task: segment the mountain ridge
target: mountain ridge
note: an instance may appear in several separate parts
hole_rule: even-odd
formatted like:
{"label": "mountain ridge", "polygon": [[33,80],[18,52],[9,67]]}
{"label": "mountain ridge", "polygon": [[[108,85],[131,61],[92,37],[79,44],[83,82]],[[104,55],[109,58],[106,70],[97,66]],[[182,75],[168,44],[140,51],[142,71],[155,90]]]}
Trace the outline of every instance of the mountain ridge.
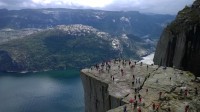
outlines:
{"label": "mountain ridge", "polygon": [[14,39],[0,44],[0,50],[2,54],[0,56],[0,71],[40,71],[47,70],[64,69],[72,67],[79,68],[93,65],[103,60],[108,60],[112,58],[119,58],[121,55],[125,58],[132,58],[139,59],[141,55],[146,55],[147,53],[151,53],[154,49],[155,43],[145,42],[145,39],[142,39],[133,35],[128,35],[124,34],[119,37],[114,37],[108,33],[101,31],[90,26],[81,25],[80,23],[75,25],[67,25],[69,26],[61,25],[57,26],[53,28],[41,31],[24,37],[19,39]]}
{"label": "mountain ridge", "polygon": [[12,10],[0,9],[1,14],[0,21],[1,21],[0,25],[0,29],[9,28],[17,29],[28,28],[43,28],[54,27],[58,25],[61,25],[80,24],[92,26],[102,31],[107,32],[111,34],[120,35],[124,33],[129,34],[133,34],[140,37],[147,35],[148,35],[152,38],[158,38],[163,28],[174,19],[174,16],[170,15],[166,15],[156,14],[155,15],[143,14],[136,11],[109,11],[97,10],[93,10],[87,9],[89,10],[75,9],[56,9],[50,8],[52,9],[32,9]]}

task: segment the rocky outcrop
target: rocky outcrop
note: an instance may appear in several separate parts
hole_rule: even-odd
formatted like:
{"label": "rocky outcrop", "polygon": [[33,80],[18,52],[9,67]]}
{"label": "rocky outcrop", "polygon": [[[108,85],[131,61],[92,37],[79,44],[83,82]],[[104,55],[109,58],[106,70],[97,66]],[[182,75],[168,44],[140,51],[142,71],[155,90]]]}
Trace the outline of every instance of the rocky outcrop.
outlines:
{"label": "rocky outcrop", "polygon": [[84,89],[85,105],[85,112],[106,112],[108,110],[115,108],[124,104],[125,103],[121,101],[121,99],[115,97],[109,94],[109,93],[108,89],[109,85],[106,81],[99,79],[92,74],[88,73],[86,74],[84,70],[82,70],[81,75],[81,77]]}
{"label": "rocky outcrop", "polygon": [[154,63],[160,65],[174,67],[185,70],[188,70],[194,73],[198,76],[200,76],[200,71],[198,70],[200,66],[200,15],[200,0],[196,0],[190,8],[186,6],[183,10],[179,12],[175,20],[169,25],[167,27],[163,32],[159,41],[157,45],[157,47],[154,58]]}
{"label": "rocky outcrop", "polygon": [[[153,102],[154,104],[159,105],[158,112],[169,112],[169,109],[171,109],[171,112],[184,112],[185,106],[188,104],[190,107],[189,112],[197,112],[200,108],[200,94],[197,93],[200,87],[198,78],[197,80],[192,73],[168,67],[167,68],[163,67],[159,67],[159,69],[157,65],[151,65],[139,64],[134,65],[134,61],[131,61],[132,64],[129,65],[129,61],[123,62],[125,61],[117,62],[112,60],[108,62],[111,67],[110,70],[101,64],[99,64],[99,69],[92,67],[88,69],[81,70],[81,77],[84,89],[85,103],[85,112],[123,112],[123,109],[126,105],[127,109],[127,112],[136,112],[137,108],[141,108],[142,112],[151,112],[156,111],[152,109]],[[131,99],[135,103],[131,105]],[[162,95],[159,96],[160,91]],[[187,92],[187,95],[184,94]]]}

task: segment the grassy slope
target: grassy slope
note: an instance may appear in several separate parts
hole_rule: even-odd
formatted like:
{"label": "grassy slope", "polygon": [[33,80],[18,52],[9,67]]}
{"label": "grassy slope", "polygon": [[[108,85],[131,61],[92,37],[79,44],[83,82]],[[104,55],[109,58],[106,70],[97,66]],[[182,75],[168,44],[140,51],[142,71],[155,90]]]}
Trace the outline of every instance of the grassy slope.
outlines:
{"label": "grassy slope", "polygon": [[61,31],[55,30],[53,31],[48,31],[44,32],[21,39],[17,39],[0,45],[0,49],[4,51],[7,51],[13,60],[17,63],[18,63],[21,68],[29,70],[53,69],[62,69],[68,67],[81,67],[93,64],[102,60],[105,60],[110,58],[115,57],[116,51],[112,50],[110,46],[110,42],[102,39],[97,38],[95,35],[88,35],[84,37],[72,37],[71,35],[67,35]]}

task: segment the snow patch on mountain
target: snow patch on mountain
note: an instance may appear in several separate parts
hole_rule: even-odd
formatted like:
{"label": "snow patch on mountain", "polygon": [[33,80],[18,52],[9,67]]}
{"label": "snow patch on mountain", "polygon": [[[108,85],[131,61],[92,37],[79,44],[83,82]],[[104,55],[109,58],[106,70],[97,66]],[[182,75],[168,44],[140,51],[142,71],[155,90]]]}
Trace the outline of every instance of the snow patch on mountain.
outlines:
{"label": "snow patch on mountain", "polygon": [[117,39],[113,39],[112,43],[112,47],[116,50],[119,50],[120,48],[120,41]]}
{"label": "snow patch on mountain", "polygon": [[99,16],[94,16],[98,19],[103,19]]}
{"label": "snow patch on mountain", "polygon": [[120,18],[120,21],[125,22],[131,23],[130,22],[129,18],[127,18],[123,16],[123,17]]}
{"label": "snow patch on mountain", "polygon": [[122,34],[121,38],[126,39],[128,39],[128,36],[126,34]]}

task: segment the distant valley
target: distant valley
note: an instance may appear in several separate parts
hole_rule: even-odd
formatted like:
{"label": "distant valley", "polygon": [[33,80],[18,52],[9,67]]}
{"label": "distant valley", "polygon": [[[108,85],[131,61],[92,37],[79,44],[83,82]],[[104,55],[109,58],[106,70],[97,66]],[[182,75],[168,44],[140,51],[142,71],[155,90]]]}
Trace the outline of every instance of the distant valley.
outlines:
{"label": "distant valley", "polygon": [[1,9],[2,16],[0,18],[0,57],[0,71],[11,71],[15,72],[26,71],[37,71],[61,69],[74,68],[80,68],[93,65],[96,63],[119,57],[137,59],[141,59],[141,57],[149,54],[155,51],[157,40],[163,28],[174,19],[174,16],[169,15],[143,14],[136,12],[117,12],[93,10],[82,10],[60,9],[43,9],[31,10],[27,9],[21,10],[11,10]]}

